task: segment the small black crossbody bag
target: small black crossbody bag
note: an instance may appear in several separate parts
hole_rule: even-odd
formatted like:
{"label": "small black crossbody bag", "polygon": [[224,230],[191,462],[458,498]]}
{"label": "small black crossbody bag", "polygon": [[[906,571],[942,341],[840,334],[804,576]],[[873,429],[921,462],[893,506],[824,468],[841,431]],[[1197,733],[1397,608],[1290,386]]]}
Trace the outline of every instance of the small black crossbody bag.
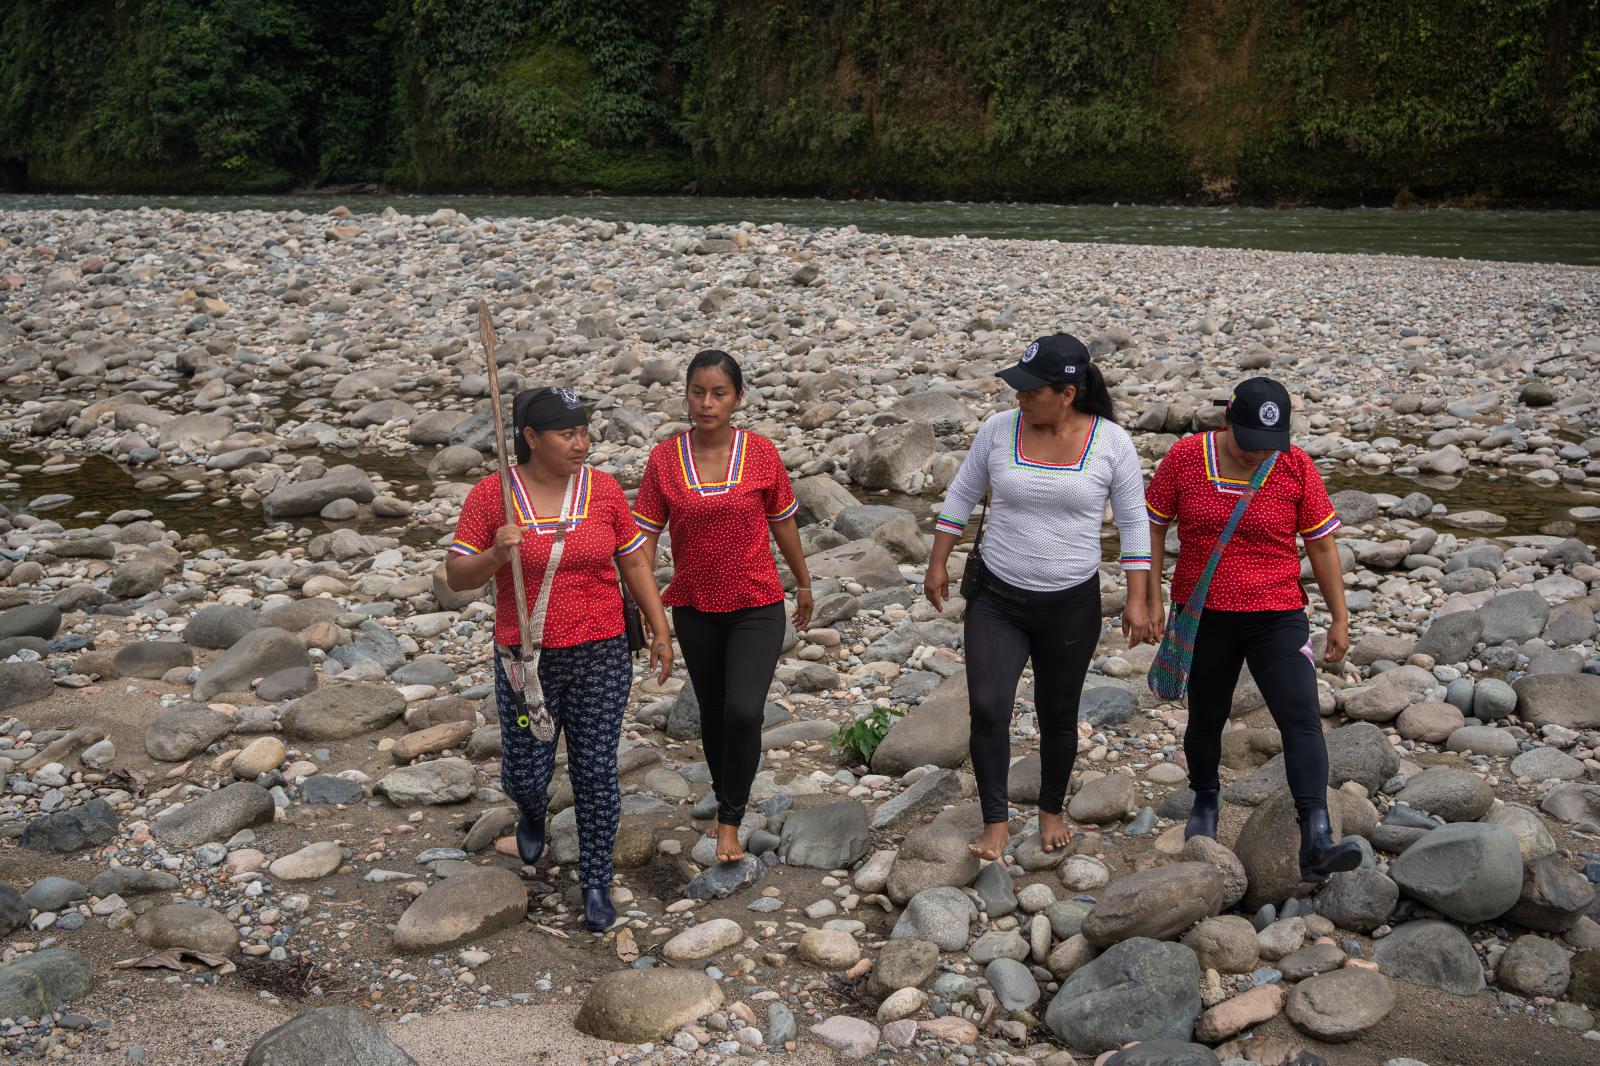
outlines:
{"label": "small black crossbody bag", "polygon": [[990,493],[986,492],[983,501],[983,510],[980,514],[974,541],[964,568],[959,588],[963,600],[972,601],[983,586],[987,571],[986,565],[983,561],[980,548],[983,530],[990,502]]}

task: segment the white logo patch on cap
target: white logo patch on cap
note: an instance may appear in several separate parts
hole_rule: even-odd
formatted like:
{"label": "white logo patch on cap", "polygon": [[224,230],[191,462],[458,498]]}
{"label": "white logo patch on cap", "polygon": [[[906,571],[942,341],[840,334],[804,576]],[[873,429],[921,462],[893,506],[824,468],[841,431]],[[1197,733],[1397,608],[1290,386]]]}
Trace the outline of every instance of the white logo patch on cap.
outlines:
{"label": "white logo patch on cap", "polygon": [[1039,344],[1036,340],[1026,349],[1021,358],[1021,363],[1028,363],[1038,354],[1039,348]]}
{"label": "white logo patch on cap", "polygon": [[581,402],[575,392],[569,388],[561,387],[553,390],[564,402],[569,409],[577,410],[581,408]]}
{"label": "white logo patch on cap", "polygon": [[1280,410],[1276,402],[1268,401],[1259,408],[1259,417],[1262,425],[1269,428],[1275,426],[1280,418]]}

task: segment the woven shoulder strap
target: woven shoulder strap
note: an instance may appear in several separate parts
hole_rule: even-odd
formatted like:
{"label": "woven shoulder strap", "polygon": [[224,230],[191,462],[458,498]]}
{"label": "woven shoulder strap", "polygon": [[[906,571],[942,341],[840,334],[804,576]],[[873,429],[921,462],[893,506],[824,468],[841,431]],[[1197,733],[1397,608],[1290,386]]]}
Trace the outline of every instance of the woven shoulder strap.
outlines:
{"label": "woven shoulder strap", "polygon": [[569,519],[573,505],[574,479],[569,477],[564,493],[560,519],[556,527],[549,557],[537,595],[529,606],[530,616],[530,634],[534,647],[530,649],[523,649],[524,661],[536,664],[543,641],[543,633],[553,580],[560,563]]}
{"label": "woven shoulder strap", "polygon": [[1224,553],[1253,497],[1265,482],[1273,469],[1280,453],[1275,452],[1266,460],[1259,464],[1250,482],[1242,492],[1222,530],[1190,597],[1190,606],[1197,612],[1204,607],[1211,581]]}

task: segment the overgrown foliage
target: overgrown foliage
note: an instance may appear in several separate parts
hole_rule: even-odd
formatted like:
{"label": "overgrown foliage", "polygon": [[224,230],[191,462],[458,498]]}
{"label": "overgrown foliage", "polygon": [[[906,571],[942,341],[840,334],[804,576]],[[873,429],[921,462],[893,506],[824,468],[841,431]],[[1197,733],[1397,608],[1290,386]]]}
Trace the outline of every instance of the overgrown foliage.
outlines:
{"label": "overgrown foliage", "polygon": [[411,187],[675,191],[693,184],[704,190],[949,197],[1244,197],[1249,199],[1386,200],[1404,185],[1419,193],[1600,202],[1600,0],[655,0],[77,0],[12,0],[0,9],[0,183],[35,188],[247,189],[378,180]]}

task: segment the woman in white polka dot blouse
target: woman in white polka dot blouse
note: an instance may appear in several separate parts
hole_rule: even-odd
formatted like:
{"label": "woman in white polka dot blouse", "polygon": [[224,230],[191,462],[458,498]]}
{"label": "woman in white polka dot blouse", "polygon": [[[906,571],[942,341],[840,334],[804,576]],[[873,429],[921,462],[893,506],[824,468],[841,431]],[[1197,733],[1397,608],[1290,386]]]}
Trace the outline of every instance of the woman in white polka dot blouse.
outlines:
{"label": "woman in white polka dot blouse", "polygon": [[1021,672],[1031,658],[1041,747],[1040,832],[1044,850],[1054,851],[1072,840],[1062,809],[1076,753],[1078,705],[1087,671],[1101,635],[1101,530],[1107,501],[1112,504],[1129,590],[1122,631],[1134,644],[1154,640],[1146,600],[1151,556],[1140,465],[1129,435],[1115,421],[1110,393],[1082,342],[1068,334],[1058,334],[1036,340],[1000,378],[1017,390],[1018,409],[990,417],[979,430],[941,508],[924,588],[929,601],[941,611],[948,594],[947,560],[986,491],[992,500],[981,540],[966,565],[982,574],[966,605],[964,639],[971,719],[970,749],[986,829],[970,849],[982,859],[999,859],[1008,841],[1009,727]]}

